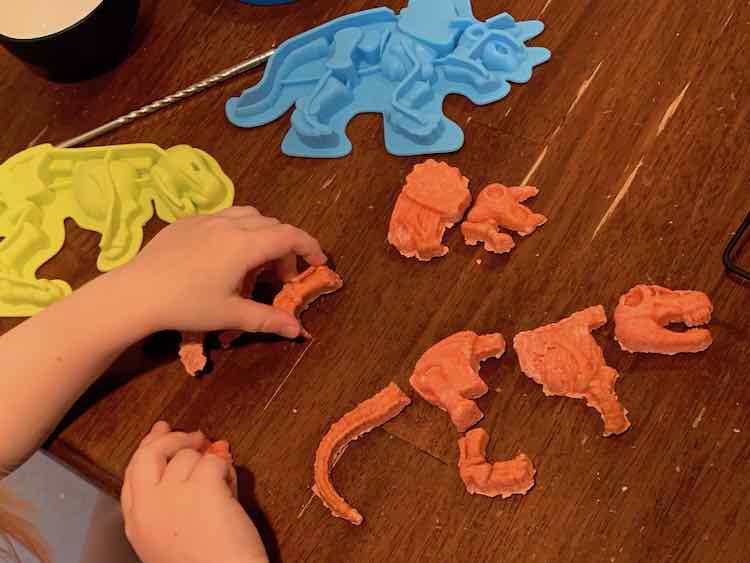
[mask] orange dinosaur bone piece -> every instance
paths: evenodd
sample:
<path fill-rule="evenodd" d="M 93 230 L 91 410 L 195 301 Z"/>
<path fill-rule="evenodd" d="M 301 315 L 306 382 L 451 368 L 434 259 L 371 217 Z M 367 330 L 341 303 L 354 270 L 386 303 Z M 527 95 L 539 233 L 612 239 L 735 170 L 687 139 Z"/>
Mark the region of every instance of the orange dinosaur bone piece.
<path fill-rule="evenodd" d="M 183 332 L 179 352 L 180 359 L 185 369 L 190 375 L 195 377 L 204 370 L 207 364 L 207 358 L 204 348 L 204 333 L 187 332 Z"/>
<path fill-rule="evenodd" d="M 333 293 L 343 287 L 343 281 L 340 276 L 325 266 L 314 266 L 285 283 L 282 289 L 277 295 L 273 302 L 273 306 L 290 313 L 299 318 L 300 314 L 308 308 L 310 304 L 323 295 Z M 302 335 L 308 339 L 312 336 L 303 328 Z"/>
<path fill-rule="evenodd" d="M 525 495 L 535 484 L 534 478 L 536 471 L 530 459 L 523 453 L 518 454 L 513 460 L 490 464 L 486 459 L 486 451 L 489 439 L 487 432 L 479 427 L 468 432 L 458 440 L 459 454 L 459 473 L 466 487 L 467 492 L 492 497 L 501 495 L 504 500 L 514 494 Z"/>
<path fill-rule="evenodd" d="M 230 463 L 234 462 L 231 454 L 230 447 L 229 443 L 225 440 L 221 440 L 211 444 L 207 449 L 205 453 L 215 455 L 225 460 Z"/>
<path fill-rule="evenodd" d="M 615 337 L 624 351 L 633 352 L 656 353 L 670 355 L 681 353 L 695 353 L 705 351 L 713 342 L 710 330 L 693 328 L 682 334 L 666 329 L 667 324 L 680 322 L 689 327 L 701 326 L 710 322 L 713 309 L 712 303 L 706 294 L 698 291 L 674 291 L 658 286 L 638 285 L 621 297 L 615 312 Z"/>
<path fill-rule="evenodd" d="M 314 482 L 313 491 L 334 516 L 345 519 L 356 525 L 360 525 L 363 521 L 362 515 L 337 493 L 331 481 L 330 472 L 341 457 L 350 443 L 375 428 L 382 425 L 398 415 L 411 401 L 394 382 L 377 394 L 361 403 L 332 425 L 321 441 L 316 453 L 314 465 Z"/>
<path fill-rule="evenodd" d="M 514 347 L 518 355 L 521 368 L 526 375 L 543 386 L 543 392 L 548 396 L 561 396 L 586 399 L 588 406 L 594 407 L 601 415 L 604 422 L 604 436 L 623 433 L 630 427 L 626 409 L 621 405 L 613 387 L 619 375 L 616 370 L 606 365 L 602 350 L 590 332 L 603 326 L 608 322 L 603 306 L 596 306 L 577 313 L 561 321 L 526 332 L 519 333 L 514 339 Z"/>
<path fill-rule="evenodd" d="M 412 172 L 407 176 L 406 183 L 397 200 L 390 222 L 388 240 L 404 257 L 415 257 L 422 262 L 448 254 L 448 248 L 441 243 L 446 229 L 460 221 L 471 202 L 471 195 L 468 189 L 469 180 L 463 176 L 458 168 L 431 159 L 415 166 Z"/>
<path fill-rule="evenodd" d="M 491 357 L 500 358 L 505 351 L 506 345 L 502 334 L 491 334 L 480 336 L 470 331 L 463 331 L 455 334 L 439 342 L 426 351 L 418 361 L 409 382 L 419 395 L 427 401 L 447 412 L 459 432 L 463 432 L 481 420 L 484 415 L 473 400 L 485 395 L 489 389 L 479 375 L 480 363 Z"/>
<path fill-rule="evenodd" d="M 509 252 L 515 247 L 513 240 L 509 235 L 499 232 L 499 227 L 514 231 L 523 236 L 527 236 L 531 234 L 540 226 L 547 222 L 547 218 L 543 215 L 534 213 L 520 202 L 536 196 L 540 192 L 537 188 L 529 186 L 521 187 L 507 187 L 501 184 L 491 184 L 481 191 L 474 205 L 467 215 L 467 219 L 462 223 L 461 228 L 466 244 L 473 246 L 484 241 L 486 250 L 497 253 L 504 253 Z"/>

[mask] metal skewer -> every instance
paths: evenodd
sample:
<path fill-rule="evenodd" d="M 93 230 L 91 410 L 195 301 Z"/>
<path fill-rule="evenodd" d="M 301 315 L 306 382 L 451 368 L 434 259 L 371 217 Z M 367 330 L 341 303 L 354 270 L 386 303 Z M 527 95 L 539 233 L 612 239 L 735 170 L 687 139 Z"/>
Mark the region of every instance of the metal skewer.
<path fill-rule="evenodd" d="M 80 145 L 134 121 L 177 103 L 227 80 L 264 64 L 268 61 L 275 51 L 271 50 L 246 60 L 222 71 L 204 80 L 187 87 L 175 93 L 140 108 L 87 132 L 58 144 L 56 148 L 66 148 Z"/>

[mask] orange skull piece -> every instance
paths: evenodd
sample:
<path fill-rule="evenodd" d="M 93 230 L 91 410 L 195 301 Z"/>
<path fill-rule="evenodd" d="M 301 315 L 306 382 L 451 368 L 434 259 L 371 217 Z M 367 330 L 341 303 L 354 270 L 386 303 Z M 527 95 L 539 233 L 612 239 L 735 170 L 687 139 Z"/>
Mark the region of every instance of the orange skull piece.
<path fill-rule="evenodd" d="M 683 323 L 690 328 L 710 323 L 713 307 L 707 294 L 696 291 L 674 291 L 658 286 L 638 285 L 621 297 L 615 312 L 615 337 L 624 351 L 633 352 L 656 353 L 670 355 L 681 353 L 695 353 L 705 351 L 712 343 L 711 333 L 706 329 L 693 328 L 683 333 L 674 332 L 665 327 L 672 323 Z"/>

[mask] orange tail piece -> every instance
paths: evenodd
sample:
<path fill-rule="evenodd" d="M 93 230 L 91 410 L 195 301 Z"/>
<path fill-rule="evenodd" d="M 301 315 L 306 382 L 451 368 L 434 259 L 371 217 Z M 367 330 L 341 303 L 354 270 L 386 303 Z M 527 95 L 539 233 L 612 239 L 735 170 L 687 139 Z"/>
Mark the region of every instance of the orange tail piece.
<path fill-rule="evenodd" d="M 621 297 L 615 312 L 615 337 L 624 351 L 672 355 L 682 353 L 695 353 L 705 351 L 713 342 L 710 331 L 706 329 L 693 328 L 683 333 L 678 333 L 665 328 L 672 323 L 683 323 L 689 327 L 696 327 L 710 323 L 713 307 L 707 294 L 696 291 L 674 291 L 658 286 L 638 285 Z"/>
<path fill-rule="evenodd" d="M 525 495 L 535 484 L 534 478 L 536 471 L 531 460 L 522 452 L 511 461 L 490 463 L 486 460 L 486 450 L 489 439 L 487 432 L 480 428 L 468 431 L 458 442 L 459 452 L 459 473 L 466 487 L 467 492 L 492 497 L 500 496 L 504 499 L 516 494 Z"/>
<path fill-rule="evenodd" d="M 614 388 L 619 375 L 616 370 L 606 365 L 602 351 L 591 334 L 592 330 L 598 329 L 608 322 L 603 307 L 596 306 L 574 314 L 560 322 L 541 327 L 532 331 L 519 333 L 514 339 L 514 347 L 518 355 L 521 368 L 526 375 L 543 386 L 543 392 L 549 396 L 563 396 L 573 398 L 585 398 L 588 405 L 598 410 L 604 422 L 604 436 L 624 433 L 630 426 L 626 410 L 619 401 Z"/>
<path fill-rule="evenodd" d="M 417 393 L 428 402 L 446 411 L 459 432 L 463 432 L 481 420 L 484 415 L 473 400 L 487 393 L 488 387 L 479 375 L 480 363 L 490 357 L 500 358 L 506 349 L 505 340 L 501 334 L 492 334 L 480 336 L 470 331 L 464 331 L 455 334 L 439 342 L 426 351 L 419 360 L 410 379 L 410 383 Z"/>
<path fill-rule="evenodd" d="M 355 525 L 360 525 L 363 521 L 362 515 L 337 493 L 331 481 L 330 472 L 343 454 L 349 443 L 397 416 L 411 401 L 394 382 L 357 406 L 332 425 L 328 432 L 321 441 L 317 451 L 314 466 L 314 482 L 313 491 L 334 516 L 345 519 Z"/>
<path fill-rule="evenodd" d="M 180 360 L 188 374 L 194 377 L 198 375 L 205 369 L 208 360 L 204 348 L 204 342 L 205 334 L 201 333 L 183 332 L 179 352 Z"/>
<path fill-rule="evenodd" d="M 388 240 L 404 257 L 415 257 L 422 262 L 448 254 L 448 248 L 441 243 L 446 229 L 460 221 L 471 202 L 471 195 L 468 189 L 469 180 L 462 175 L 459 169 L 431 159 L 417 165 L 407 177 L 406 183 L 396 202 L 389 226 Z"/>

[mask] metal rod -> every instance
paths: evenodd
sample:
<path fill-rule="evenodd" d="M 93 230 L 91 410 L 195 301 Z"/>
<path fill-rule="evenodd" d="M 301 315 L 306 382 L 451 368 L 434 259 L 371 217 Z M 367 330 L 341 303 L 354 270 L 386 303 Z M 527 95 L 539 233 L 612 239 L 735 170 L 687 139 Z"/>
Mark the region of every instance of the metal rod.
<path fill-rule="evenodd" d="M 58 144 L 57 148 L 65 148 L 77 146 L 92 140 L 106 133 L 128 124 L 134 121 L 177 103 L 227 80 L 264 64 L 268 61 L 275 51 L 270 50 L 262 54 L 255 56 L 177 92 L 131 112 L 85 133 Z"/>

